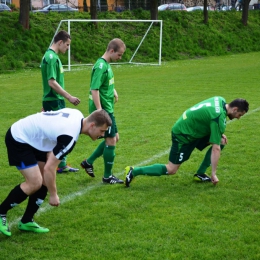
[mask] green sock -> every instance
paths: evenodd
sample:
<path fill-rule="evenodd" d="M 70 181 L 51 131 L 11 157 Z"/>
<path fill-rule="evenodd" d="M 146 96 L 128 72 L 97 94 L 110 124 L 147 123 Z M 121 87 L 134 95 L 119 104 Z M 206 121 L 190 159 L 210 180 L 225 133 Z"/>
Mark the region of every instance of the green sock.
<path fill-rule="evenodd" d="M 66 166 L 66 157 L 65 155 L 58 166 L 58 168 L 62 168 Z"/>
<path fill-rule="evenodd" d="M 90 164 L 93 164 L 95 160 L 99 157 L 103 155 L 104 150 L 105 146 L 105 140 L 103 140 L 94 151 L 90 156 L 91 157 L 87 158 L 87 162 Z"/>
<path fill-rule="evenodd" d="M 140 175 L 159 176 L 163 175 L 167 175 L 167 169 L 165 165 L 163 164 L 155 164 L 153 165 L 141 167 L 135 167 L 133 171 L 133 175 L 135 176 Z"/>
<path fill-rule="evenodd" d="M 112 168 L 114 163 L 115 153 L 115 146 L 109 146 L 105 145 L 105 147 L 103 151 L 104 165 L 104 177 L 107 178 L 111 175 L 112 175 Z"/>
<path fill-rule="evenodd" d="M 211 165 L 211 156 L 212 146 L 211 146 L 206 153 L 204 158 L 198 170 L 197 169 L 197 173 L 204 173 L 202 174 L 206 173 L 207 168 Z M 225 146 L 226 145 L 220 145 L 221 150 L 223 150 Z"/>

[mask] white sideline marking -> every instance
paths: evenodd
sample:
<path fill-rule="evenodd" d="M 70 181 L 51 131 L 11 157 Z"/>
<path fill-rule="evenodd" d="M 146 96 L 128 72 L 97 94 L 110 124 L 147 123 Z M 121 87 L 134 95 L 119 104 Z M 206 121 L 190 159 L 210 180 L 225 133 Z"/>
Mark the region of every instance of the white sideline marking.
<path fill-rule="evenodd" d="M 69 194 L 61 199 L 60 202 L 61 205 L 73 200 L 77 197 L 83 195 L 92 190 L 103 185 L 105 185 L 101 183 L 96 183 L 98 184 L 91 185 L 80 191 L 79 191 Z M 170 149 L 168 149 L 156 155 L 155 155 L 148 159 L 144 161 L 143 161 L 136 165 L 137 166 L 147 165 L 148 164 L 156 159 L 157 159 L 169 153 Z M 53 207 L 48 204 L 46 206 L 42 207 L 41 206 L 36 214 L 39 215 L 48 211 L 52 209 Z M 247 116 L 260 110 L 260 107 L 246 113 L 243 117 Z M 9 223 L 9 228 L 10 228 L 20 220 L 20 217 Z M 229 124 L 236 121 L 238 119 L 234 119 L 229 121 L 226 123 Z M 117 174 L 115 175 L 118 176 L 125 174 L 124 173 L 124 171 Z"/>

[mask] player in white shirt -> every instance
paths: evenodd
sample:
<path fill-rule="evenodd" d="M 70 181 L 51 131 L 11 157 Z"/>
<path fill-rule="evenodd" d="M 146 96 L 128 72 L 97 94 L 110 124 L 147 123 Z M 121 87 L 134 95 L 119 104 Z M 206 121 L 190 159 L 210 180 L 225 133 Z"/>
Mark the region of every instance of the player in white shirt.
<path fill-rule="evenodd" d="M 60 203 L 56 187 L 56 169 L 63 157 L 72 151 L 77 141 L 80 134 L 88 135 L 93 141 L 104 135 L 105 132 L 112 123 L 111 119 L 105 110 L 97 110 L 85 118 L 78 109 L 65 108 L 57 111 L 44 112 L 31 115 L 18 121 L 11 126 L 6 135 L 6 144 L 10 166 L 16 166 L 25 178 L 24 182 L 18 185 L 12 190 L 0 206 L 0 232 L 8 236 L 11 236 L 6 217 L 8 211 L 25 200 L 29 196 L 28 204 L 24 214 L 18 224 L 19 229 L 25 231 L 30 231 L 38 233 L 44 233 L 49 232 L 49 229 L 40 226 L 33 220 L 33 216 L 37 211 L 47 195 L 47 190 L 50 193 L 49 204 L 57 207 Z"/>

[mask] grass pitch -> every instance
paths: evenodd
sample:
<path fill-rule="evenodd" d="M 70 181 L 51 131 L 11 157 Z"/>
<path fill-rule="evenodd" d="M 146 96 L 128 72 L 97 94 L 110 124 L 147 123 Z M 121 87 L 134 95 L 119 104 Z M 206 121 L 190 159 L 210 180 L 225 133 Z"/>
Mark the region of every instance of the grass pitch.
<path fill-rule="evenodd" d="M 219 184 L 215 187 L 210 183 L 198 183 L 193 181 L 193 176 L 201 161 L 205 152 L 194 151 L 189 161 L 183 164 L 176 175 L 156 177 L 138 176 L 128 189 L 121 185 L 105 185 L 101 183 L 103 168 L 102 157 L 94 163 L 96 178 L 92 179 L 82 169 L 77 173 L 57 175 L 58 192 L 61 200 L 61 204 L 57 209 L 48 205 L 48 196 L 35 217 L 36 222 L 49 228 L 50 232 L 46 234 L 21 233 L 17 228 L 17 224 L 26 206 L 25 202 L 7 213 L 12 233 L 10 238 L 0 235 L 0 259 L 34 260 L 92 259 L 132 259 L 200 259 L 260 259 L 259 239 L 259 163 L 260 153 L 258 147 L 259 141 L 259 118 L 260 102 L 259 81 L 260 53 L 191 60 L 167 62 L 159 66 L 114 66 L 115 83 L 120 98 L 114 109 L 121 139 L 117 145 L 114 174 L 122 179 L 124 167 L 128 165 L 134 166 L 155 163 L 166 163 L 171 142 L 170 130 L 172 126 L 185 109 L 204 99 L 216 95 L 224 96 L 227 102 L 239 97 L 247 99 L 250 104 L 250 112 L 239 120 L 229 121 L 226 130 L 228 146 L 223 150 L 218 169 Z M 0 75 L 1 88 L 0 103 L 1 124 L 0 129 L 1 141 L 0 152 L 1 156 L 0 167 L 0 202 L 4 199 L 12 188 L 24 180 L 16 169 L 8 166 L 4 137 L 11 124 L 21 118 L 41 110 L 41 101 L 42 91 L 40 70 L 27 70 L 22 72 Z M 88 96 L 91 67 L 65 73 L 66 90 L 82 100 L 77 108 L 88 115 Z M 68 157 L 69 163 L 75 167 L 94 150 L 99 141 L 93 142 L 87 137 L 81 136 L 74 150 Z M 73 106 L 67 103 L 68 108 Z"/>

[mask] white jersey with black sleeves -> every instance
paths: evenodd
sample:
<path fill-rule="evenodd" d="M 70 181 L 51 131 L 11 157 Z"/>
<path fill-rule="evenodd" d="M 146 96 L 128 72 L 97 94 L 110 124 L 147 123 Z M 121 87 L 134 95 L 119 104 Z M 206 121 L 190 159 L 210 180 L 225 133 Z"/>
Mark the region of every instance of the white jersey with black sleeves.
<path fill-rule="evenodd" d="M 84 116 L 79 110 L 75 109 L 67 108 L 55 111 L 43 112 L 31 115 L 20 120 L 15 123 L 11 126 L 11 131 L 13 138 L 17 141 L 21 143 L 26 143 L 37 149 L 41 151 L 48 152 L 53 150 L 57 143 L 57 138 L 60 136 L 68 136 L 72 137 L 72 140 L 76 142 L 78 138 L 81 131 L 82 123 Z"/>

